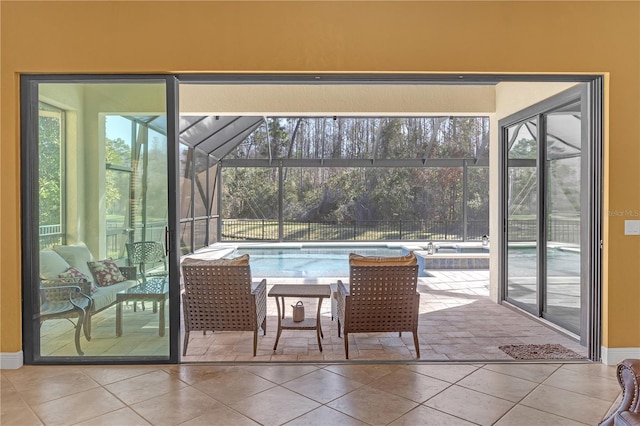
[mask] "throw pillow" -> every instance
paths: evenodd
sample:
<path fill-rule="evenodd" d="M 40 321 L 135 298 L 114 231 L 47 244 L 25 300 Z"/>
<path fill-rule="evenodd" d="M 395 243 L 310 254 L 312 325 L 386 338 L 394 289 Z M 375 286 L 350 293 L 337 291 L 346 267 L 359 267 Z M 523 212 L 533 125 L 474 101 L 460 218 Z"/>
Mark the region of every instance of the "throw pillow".
<path fill-rule="evenodd" d="M 61 273 L 67 271 L 70 266 L 61 256 L 51 249 L 42 249 L 39 256 L 40 262 L 40 277 L 44 279 L 53 280 L 57 279 Z"/>
<path fill-rule="evenodd" d="M 92 261 L 86 262 L 94 277 L 98 286 L 105 287 L 121 282 L 126 281 L 126 277 L 122 273 L 112 258 L 110 258 L 99 261 Z"/>
<path fill-rule="evenodd" d="M 81 242 L 73 245 L 57 245 L 52 248 L 57 253 L 72 266 L 76 268 L 81 272 L 88 277 L 90 282 L 94 280 L 91 279 L 92 274 L 86 263 L 95 260 L 88 248 L 84 243 Z"/>
<path fill-rule="evenodd" d="M 382 257 L 364 256 L 353 253 L 349 254 L 349 262 L 350 266 L 411 266 L 417 264 L 417 260 L 413 252 L 411 252 L 405 256 L 395 257 Z"/>
<path fill-rule="evenodd" d="M 91 293 L 95 293 L 98 289 L 94 283 L 91 283 L 91 279 L 76 268 L 71 266 L 68 270 L 58 276 L 64 281 L 67 280 L 72 283 L 77 283 L 79 279 L 91 284 L 89 289 Z"/>

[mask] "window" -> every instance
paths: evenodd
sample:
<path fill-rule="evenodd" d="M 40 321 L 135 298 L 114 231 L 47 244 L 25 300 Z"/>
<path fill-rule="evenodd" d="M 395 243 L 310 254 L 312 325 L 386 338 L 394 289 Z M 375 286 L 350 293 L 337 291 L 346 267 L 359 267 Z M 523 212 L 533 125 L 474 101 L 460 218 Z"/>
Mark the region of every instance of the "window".
<path fill-rule="evenodd" d="M 65 243 L 65 162 L 65 130 L 64 111 L 53 106 L 40 102 L 39 107 L 38 145 L 39 153 L 39 232 L 41 248 Z"/>

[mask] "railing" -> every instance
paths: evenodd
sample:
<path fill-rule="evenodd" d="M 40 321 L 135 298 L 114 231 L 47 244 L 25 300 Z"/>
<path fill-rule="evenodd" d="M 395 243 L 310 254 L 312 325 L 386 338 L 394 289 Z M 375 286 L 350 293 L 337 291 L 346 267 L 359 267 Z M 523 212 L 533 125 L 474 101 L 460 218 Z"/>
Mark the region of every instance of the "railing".
<path fill-rule="evenodd" d="M 108 224 L 106 235 L 106 244 L 107 256 L 112 257 L 115 259 L 126 256 L 125 243 L 129 241 L 129 236 L 130 232 L 134 236 L 134 240 L 139 240 L 138 236 L 142 234 L 143 227 L 129 228 L 124 228 L 119 224 Z M 155 223 L 148 223 L 146 227 L 145 240 L 150 241 L 157 241 L 164 242 L 165 236 L 165 228 L 166 224 L 163 222 L 157 222 Z"/>
<path fill-rule="evenodd" d="M 51 247 L 55 245 L 59 245 L 64 243 L 64 234 L 62 231 L 62 225 L 58 224 L 54 225 L 43 225 L 39 227 L 39 239 L 40 249 Z"/>
<path fill-rule="evenodd" d="M 547 239 L 550 241 L 574 244 L 580 244 L 580 221 L 578 220 L 552 218 L 547 231 L 548 235 Z M 537 221 L 534 219 L 519 220 L 511 219 L 508 222 L 508 237 L 509 241 L 535 241 L 538 235 L 537 226 Z"/>
<path fill-rule="evenodd" d="M 116 259 L 126 255 L 124 251 L 124 244 L 128 241 L 130 231 L 134 236 L 141 234 L 142 226 L 135 229 L 124 228 L 119 224 L 112 224 L 107 224 L 106 239 L 106 244 L 107 256 L 112 257 Z M 65 236 L 60 225 L 45 225 L 39 227 L 39 239 L 40 249 L 51 247 L 55 245 L 65 244 Z M 148 224 L 146 228 L 146 239 L 156 241 L 164 241 L 165 223 L 162 222 L 152 224 Z"/>
<path fill-rule="evenodd" d="M 465 241 L 462 221 L 433 221 L 421 220 L 411 221 L 355 221 L 349 224 L 340 224 L 336 222 L 283 222 L 283 241 L 361 241 L 404 240 Z M 226 219 L 222 223 L 221 241 L 279 241 L 278 220 Z M 575 244 L 580 244 L 580 220 L 552 219 L 548 231 L 548 239 L 551 241 Z M 129 232 L 140 236 L 142 228 L 138 227 L 134 230 L 124 228 L 119 224 L 108 224 L 106 239 L 107 255 L 116 258 L 124 255 L 124 244 L 129 238 Z M 536 219 L 516 220 L 509 220 L 508 241 L 534 241 L 538 238 Z M 65 243 L 61 225 L 46 225 L 40 227 L 40 249 Z M 483 235 L 489 235 L 488 221 L 468 221 L 466 241 L 480 241 Z M 160 222 L 146 225 L 146 240 L 164 241 L 165 223 Z M 196 232 L 206 232 L 206 226 L 197 226 Z"/>
<path fill-rule="evenodd" d="M 395 221 L 354 221 L 349 224 L 342 224 L 335 222 L 283 222 L 283 241 L 365 241 L 398 240 L 464 240 L 463 225 L 461 221 L 434 221 L 420 220 L 412 221 L 399 220 Z M 222 226 L 222 241 L 279 241 L 278 220 L 224 219 Z M 488 234 L 488 221 L 467 221 L 467 241 L 481 240 L 483 235 Z"/>

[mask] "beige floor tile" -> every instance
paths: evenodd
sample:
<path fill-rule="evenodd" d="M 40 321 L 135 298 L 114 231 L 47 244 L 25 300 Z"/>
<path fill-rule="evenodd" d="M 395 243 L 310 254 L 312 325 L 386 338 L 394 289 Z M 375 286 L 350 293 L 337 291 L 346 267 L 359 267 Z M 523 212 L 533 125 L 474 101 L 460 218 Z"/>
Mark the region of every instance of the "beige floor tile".
<path fill-rule="evenodd" d="M 9 386 L 4 384 L 0 393 L 1 398 L 0 409 L 0 424 L 5 425 L 41 425 L 42 423 L 32 410 L 28 404 L 20 397 L 19 393 Z"/>
<path fill-rule="evenodd" d="M 420 403 L 425 401 L 442 391 L 451 385 L 450 383 L 423 375 L 416 372 L 405 369 L 399 369 L 369 383 L 368 386 Z"/>
<path fill-rule="evenodd" d="M 198 362 L 205 362 L 203 363 L 212 362 L 234 362 L 237 355 L 230 350 L 226 351 L 215 352 L 209 351 L 203 355 L 198 358 Z"/>
<path fill-rule="evenodd" d="M 66 369 L 62 370 L 63 374 L 48 376 L 41 379 L 21 383 L 14 386 L 20 393 L 22 397 L 28 404 L 33 405 L 46 402 L 55 399 L 87 391 L 98 387 L 98 383 L 83 373 L 78 369 Z"/>
<path fill-rule="evenodd" d="M 543 384 L 555 387 L 596 398 L 602 399 L 608 401 L 614 399 L 621 391 L 620 386 L 614 376 L 608 377 L 604 377 L 597 375 L 584 374 L 580 371 L 574 370 L 560 369 L 552 374 Z"/>
<path fill-rule="evenodd" d="M 114 396 L 102 388 L 97 388 L 75 394 L 32 406 L 33 410 L 46 425 L 69 425 L 88 420 L 119 409 L 123 408 L 124 404 Z"/>
<path fill-rule="evenodd" d="M 457 382 L 457 385 L 514 402 L 518 402 L 528 394 L 538 385 L 537 383 L 485 369 L 479 369 Z"/>
<path fill-rule="evenodd" d="M 250 355 L 249 354 L 243 355 L 237 355 L 235 359 L 236 362 L 268 362 L 271 360 L 272 352 L 271 351 L 267 352 L 257 352 L 256 356 Z"/>
<path fill-rule="evenodd" d="M 280 384 L 290 381 L 318 370 L 319 366 L 311 365 L 294 364 L 292 365 L 268 365 L 252 366 L 250 365 L 242 367 L 243 369 L 275 383 Z"/>
<path fill-rule="evenodd" d="M 330 408 L 326 406 L 322 406 L 305 414 L 287 423 L 286 426 L 325 426 L 330 425 L 353 426 L 366 426 L 367 424 Z"/>
<path fill-rule="evenodd" d="M 230 371 L 224 372 L 214 378 L 203 381 L 197 382 L 194 387 L 226 405 L 242 400 L 255 394 L 276 386 L 276 384 L 260 377 L 250 372 L 238 368 Z"/>
<path fill-rule="evenodd" d="M 515 405 L 514 403 L 495 397 L 455 385 L 453 385 L 434 397 L 425 402 L 424 405 L 470 421 L 482 425 L 491 425 L 500 418 Z"/>
<path fill-rule="evenodd" d="M 455 364 L 457 365 L 449 364 L 412 364 L 406 366 L 406 368 L 424 375 L 439 379 L 451 383 L 455 383 L 478 369 L 478 366 L 470 364 L 465 365 Z"/>
<path fill-rule="evenodd" d="M 130 407 L 150 423 L 156 425 L 176 425 L 191 420 L 207 413 L 210 409 L 223 407 L 225 406 L 206 394 L 192 387 L 180 388 L 133 405 Z"/>
<path fill-rule="evenodd" d="M 182 381 L 190 385 L 205 381 L 210 379 L 214 379 L 230 371 L 241 369 L 241 367 L 232 365 L 216 365 L 194 364 L 184 364 L 180 365 L 166 366 L 162 368 L 169 374 L 177 377 Z"/>
<path fill-rule="evenodd" d="M 155 366 L 119 366 L 109 367 L 101 366 L 93 367 L 83 367 L 81 371 L 101 385 L 104 385 L 117 382 L 126 379 L 142 375 L 158 370 L 159 368 Z"/>
<path fill-rule="evenodd" d="M 402 367 L 401 366 L 385 364 L 336 364 L 327 366 L 325 369 L 365 384 L 367 384 L 374 380 L 392 372 Z"/>
<path fill-rule="evenodd" d="M 535 382 L 537 383 L 541 383 L 545 380 L 555 371 L 559 368 L 561 364 L 534 364 L 515 363 L 511 364 L 487 364 L 482 368 L 489 370 Z"/>
<path fill-rule="evenodd" d="M 297 354 L 283 354 L 281 351 L 280 353 L 276 353 L 271 356 L 271 361 L 278 362 L 294 362 L 298 360 Z"/>
<path fill-rule="evenodd" d="M 285 387 L 304 396 L 321 403 L 326 403 L 342 396 L 364 385 L 363 384 L 327 370 L 321 369 L 283 384 Z"/>
<path fill-rule="evenodd" d="M 221 404 L 213 406 L 204 414 L 181 424 L 181 426 L 209 426 L 213 425 L 256 426 L 259 424 L 245 416 Z"/>
<path fill-rule="evenodd" d="M 388 425 L 390 426 L 415 426 L 422 425 L 445 426 L 470 426 L 475 424 L 459 418 L 458 418 L 426 406 L 422 404 Z"/>
<path fill-rule="evenodd" d="M 279 425 L 303 415 L 319 407 L 318 403 L 282 387 L 276 387 L 236 402 L 230 405 L 235 410 L 263 425 Z"/>
<path fill-rule="evenodd" d="M 125 407 L 118 410 L 112 411 L 97 417 L 75 424 L 74 426 L 111 426 L 115 425 L 138 426 L 150 425 L 151 424 L 137 414 L 129 407 Z"/>
<path fill-rule="evenodd" d="M 105 386 L 106 389 L 127 404 L 130 405 L 153 398 L 157 397 L 168 392 L 180 389 L 188 385 L 175 377 L 162 370 L 157 370 L 152 372 L 119 381 Z"/>
<path fill-rule="evenodd" d="M 581 426 L 585 424 L 579 422 L 525 406 L 518 405 L 511 410 L 495 423 L 495 426 L 512 426 L 516 425 L 527 426 Z"/>
<path fill-rule="evenodd" d="M 402 416 L 417 406 L 418 404 L 407 399 L 367 386 L 363 386 L 352 392 L 327 404 L 328 406 L 345 414 L 372 425 L 378 425 L 387 424 Z"/>
<path fill-rule="evenodd" d="M 44 366 L 25 365 L 19 369 L 11 370 L 12 369 L 0 370 L 2 377 L 10 383 L 18 391 L 28 389 L 36 383 L 42 382 L 48 378 L 67 374 L 69 372 L 73 372 L 78 370 L 77 366 Z"/>
<path fill-rule="evenodd" d="M 610 406 L 610 402 L 580 394 L 549 386 L 542 384 L 520 402 L 522 405 L 544 411 L 588 424 L 597 424 L 608 410 Z"/>
<path fill-rule="evenodd" d="M 614 365 L 609 366 L 604 364 L 598 363 L 569 363 L 567 364 L 562 364 L 560 368 L 562 370 L 576 371 L 580 374 L 594 375 L 606 378 L 615 378 L 616 374 L 616 366 Z"/>

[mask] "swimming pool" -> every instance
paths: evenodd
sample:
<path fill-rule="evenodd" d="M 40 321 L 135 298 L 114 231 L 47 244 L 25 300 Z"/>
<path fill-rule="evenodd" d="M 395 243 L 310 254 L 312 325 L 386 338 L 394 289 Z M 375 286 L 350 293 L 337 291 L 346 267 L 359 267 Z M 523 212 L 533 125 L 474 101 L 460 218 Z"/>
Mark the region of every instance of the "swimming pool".
<path fill-rule="evenodd" d="M 549 248 L 546 252 L 547 261 L 546 268 L 548 276 L 563 277 L 580 277 L 580 251 L 557 248 Z M 508 277 L 535 277 L 537 274 L 537 252 L 535 247 L 509 247 L 508 256 Z"/>
<path fill-rule="evenodd" d="M 238 247 L 233 256 L 245 254 L 249 254 L 252 276 L 257 277 L 290 277 L 295 278 L 300 277 L 313 278 L 336 277 L 349 277 L 349 264 L 348 259 L 349 253 L 355 253 L 366 256 L 400 256 L 409 252 L 405 249 L 382 246 L 335 246 L 303 247 L 279 248 Z"/>

